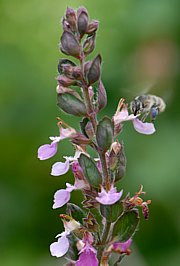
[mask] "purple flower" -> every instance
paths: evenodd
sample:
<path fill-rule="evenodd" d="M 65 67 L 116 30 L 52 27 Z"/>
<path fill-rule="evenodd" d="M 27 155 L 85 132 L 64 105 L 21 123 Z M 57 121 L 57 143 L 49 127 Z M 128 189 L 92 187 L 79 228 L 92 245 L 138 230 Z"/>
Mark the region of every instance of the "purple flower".
<path fill-rule="evenodd" d="M 96 248 L 95 250 L 91 244 L 94 242 L 92 235 L 90 233 L 86 232 L 84 234 L 83 240 L 82 240 L 84 244 L 85 244 L 83 248 L 81 249 L 79 258 L 76 262 L 76 266 L 86 266 L 84 265 L 93 266 L 98 266 L 98 260 L 96 256 L 97 253 Z"/>
<path fill-rule="evenodd" d="M 96 197 L 96 200 L 100 203 L 104 205 L 111 205 L 115 203 L 121 198 L 123 191 L 122 189 L 120 192 L 117 192 L 116 188 L 112 185 L 111 189 L 107 192 L 101 185 L 101 191 L 102 192 L 98 193 L 98 197 Z"/>
<path fill-rule="evenodd" d="M 53 142 L 50 144 L 46 144 L 39 147 L 38 152 L 38 157 L 40 160 L 44 160 L 48 159 L 52 157 L 56 154 L 57 150 L 57 143 L 53 143 Z"/>
<path fill-rule="evenodd" d="M 66 183 L 67 188 L 65 189 L 61 189 L 57 191 L 56 192 L 54 195 L 54 203 L 52 208 L 54 209 L 59 208 L 63 206 L 70 200 L 70 195 L 72 194 L 70 194 L 73 190 L 77 189 L 76 187 L 68 183 Z"/>
<path fill-rule="evenodd" d="M 63 224 L 64 224 L 65 231 L 60 234 L 59 234 L 55 237 L 58 238 L 58 241 L 51 244 L 50 247 L 50 251 L 52 256 L 60 257 L 64 256 L 67 252 L 69 248 L 69 241 L 67 237 L 71 232 L 72 231 L 79 228 L 80 226 L 79 222 L 78 222 L 73 219 L 72 219 L 68 222 L 65 220 L 63 220 Z"/>
<path fill-rule="evenodd" d="M 54 164 L 53 164 L 51 172 L 51 175 L 56 176 L 62 175 L 68 172 L 69 168 L 69 160 L 67 160 L 63 163 L 64 162 L 57 162 Z"/>
<path fill-rule="evenodd" d="M 71 194 L 72 191 L 75 190 L 86 188 L 88 188 L 88 185 L 86 181 L 84 180 L 80 180 L 76 179 L 74 185 L 72 185 L 68 183 L 66 183 L 66 189 L 61 189 L 55 192 L 54 197 L 54 203 L 52 208 L 54 209 L 59 208 L 63 206 L 68 202 L 69 202 Z"/>
<path fill-rule="evenodd" d="M 113 245 L 112 243 L 111 250 L 115 251 L 119 253 L 129 253 L 128 250 L 132 242 L 132 239 L 129 239 L 125 242 L 115 242 Z"/>
<path fill-rule="evenodd" d="M 69 156 L 64 156 L 64 157 L 66 161 L 64 163 L 62 162 L 57 162 L 52 166 L 51 175 L 55 176 L 59 176 L 64 174 L 67 173 L 71 164 L 78 159 L 81 153 L 81 152 L 78 148 L 78 146 L 76 146 L 76 151 L 74 157 L 71 156 L 67 157 Z"/>
<path fill-rule="evenodd" d="M 61 125 L 60 130 L 60 136 L 56 137 L 50 137 L 51 142 L 52 140 L 51 144 L 45 144 L 39 147 L 38 152 L 38 157 L 40 160 L 44 160 L 48 159 L 52 157 L 56 154 L 58 145 L 58 142 L 61 142 L 59 141 L 72 136 L 72 135 L 76 133 L 76 131 L 72 128 L 66 128 L 64 129 Z"/>
<path fill-rule="evenodd" d="M 64 232 L 62 233 L 60 238 L 58 238 L 58 241 L 51 244 L 50 247 L 50 251 L 52 256 L 60 257 L 64 256 L 67 252 L 69 248 L 69 241 L 67 237 L 67 235 L 70 233 Z"/>
<path fill-rule="evenodd" d="M 126 107 L 124 107 L 120 112 L 118 108 L 118 110 L 113 117 L 114 123 L 116 128 L 119 124 L 120 124 L 126 121 L 127 121 L 131 120 L 133 124 L 135 130 L 140 133 L 143 134 L 149 135 L 154 133 L 155 131 L 154 124 L 152 123 L 145 122 L 145 123 L 138 119 L 139 114 L 135 116 L 134 114 L 128 114 L 128 111 Z"/>
<path fill-rule="evenodd" d="M 82 250 L 84 251 L 80 254 L 78 261 L 76 262 L 76 266 L 86 266 L 84 265 L 93 266 L 98 266 L 98 260 L 95 253 L 90 249 L 92 248 L 86 247 Z"/>
<path fill-rule="evenodd" d="M 147 122 L 143 123 L 142 121 L 136 118 L 136 120 L 135 118 L 132 122 L 134 127 L 136 131 L 142 134 L 144 134 L 148 135 L 152 134 L 156 131 L 153 123 L 149 123 Z"/>

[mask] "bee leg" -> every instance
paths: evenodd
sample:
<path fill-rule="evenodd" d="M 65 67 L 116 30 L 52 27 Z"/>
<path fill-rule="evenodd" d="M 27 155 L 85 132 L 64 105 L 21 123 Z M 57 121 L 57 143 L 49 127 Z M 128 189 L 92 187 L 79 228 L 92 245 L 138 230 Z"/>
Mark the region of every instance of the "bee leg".
<path fill-rule="evenodd" d="M 144 122 L 149 114 L 151 112 L 145 112 L 143 116 L 142 117 L 141 121 Z"/>

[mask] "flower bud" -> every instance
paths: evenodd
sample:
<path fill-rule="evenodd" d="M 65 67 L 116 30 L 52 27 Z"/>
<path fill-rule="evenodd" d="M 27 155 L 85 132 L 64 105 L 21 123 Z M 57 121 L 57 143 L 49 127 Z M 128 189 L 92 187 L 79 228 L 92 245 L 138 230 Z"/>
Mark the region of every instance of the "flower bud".
<path fill-rule="evenodd" d="M 64 74 L 68 77 L 72 79 L 78 80 L 82 80 L 83 77 L 82 72 L 80 67 L 76 66 L 74 67 L 66 65 L 63 70 L 64 70 Z"/>
<path fill-rule="evenodd" d="M 75 32 L 76 30 L 76 15 L 74 9 L 73 9 L 69 7 L 67 7 L 66 14 L 66 19 L 69 24 L 72 31 Z"/>
<path fill-rule="evenodd" d="M 86 124 L 85 129 L 85 131 L 87 135 L 89 138 L 90 139 L 92 139 L 94 136 L 94 130 L 91 122 L 90 121 Z"/>
<path fill-rule="evenodd" d="M 73 135 L 72 139 L 72 143 L 78 145 L 88 145 L 90 142 L 90 140 L 84 136 L 84 135 L 80 133 L 77 133 Z"/>
<path fill-rule="evenodd" d="M 92 34 L 94 35 L 88 36 L 83 45 L 83 50 L 86 56 L 87 55 L 89 54 L 94 50 L 95 46 L 95 40 L 96 34 Z"/>
<path fill-rule="evenodd" d="M 79 58 L 80 52 L 80 46 L 76 38 L 73 34 L 73 33 L 66 31 L 64 31 L 61 37 L 60 44 L 60 50 L 64 53 L 68 55 L 75 56 L 73 57 Z"/>
<path fill-rule="evenodd" d="M 99 80 L 100 76 L 100 72 L 101 62 L 102 60 L 100 55 L 97 55 L 92 62 L 88 72 L 87 71 L 87 76 L 88 84 L 90 85 L 94 83 Z"/>
<path fill-rule="evenodd" d="M 76 83 L 76 81 L 67 77 L 63 75 L 59 75 L 57 78 L 57 80 L 60 86 L 61 85 L 65 87 L 67 87 L 71 85 L 75 85 Z"/>
<path fill-rule="evenodd" d="M 107 96 L 105 88 L 101 80 L 99 81 L 98 92 L 98 111 L 99 111 L 104 108 L 106 107 L 107 103 Z"/>
<path fill-rule="evenodd" d="M 121 149 L 121 145 L 118 141 L 114 141 L 116 142 L 113 142 L 111 146 L 111 150 L 109 156 L 109 168 L 113 171 L 114 171 L 117 165 L 118 161 L 119 154 Z"/>
<path fill-rule="evenodd" d="M 68 59 L 64 58 L 62 59 L 60 59 L 58 65 L 58 70 L 59 74 L 64 74 L 64 67 L 67 66 L 76 66 L 76 64 L 72 61 Z"/>
<path fill-rule="evenodd" d="M 77 22 L 78 30 L 80 34 L 81 37 L 85 34 L 88 26 L 88 14 L 87 10 L 84 7 L 80 7 L 77 12 Z"/>
<path fill-rule="evenodd" d="M 86 114 L 87 113 L 85 104 L 74 94 L 70 92 L 66 92 L 64 93 L 59 93 L 57 97 L 57 101 L 58 101 L 57 105 L 65 112 L 72 115 L 79 116 L 85 116 Z"/>
<path fill-rule="evenodd" d="M 109 148 L 112 142 L 114 133 L 114 126 L 110 118 L 106 117 L 104 117 L 99 123 L 97 127 L 96 136 L 97 143 L 100 148 L 104 151 L 107 151 Z"/>
<path fill-rule="evenodd" d="M 95 20 L 92 20 L 88 25 L 86 33 L 89 35 L 93 34 L 93 33 L 97 31 L 95 30 L 97 30 L 99 25 L 99 21 Z"/>

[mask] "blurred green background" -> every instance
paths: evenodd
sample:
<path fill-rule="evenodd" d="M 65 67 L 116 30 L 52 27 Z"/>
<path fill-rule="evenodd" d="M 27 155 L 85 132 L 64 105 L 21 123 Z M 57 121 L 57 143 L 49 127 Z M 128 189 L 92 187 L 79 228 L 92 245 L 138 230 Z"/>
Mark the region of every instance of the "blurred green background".
<path fill-rule="evenodd" d="M 61 31 L 60 20 L 67 6 L 76 7 L 83 5 L 88 9 L 91 17 L 100 20 L 100 27 L 97 37 L 97 45 L 95 54 L 99 52 L 103 55 L 103 67 L 102 78 L 106 87 L 109 101 L 106 110 L 102 112 L 100 116 L 104 114 L 113 115 L 120 97 L 124 97 L 129 101 L 135 96 L 139 95 L 143 89 L 147 90 L 152 87 L 153 92 L 167 100 L 167 111 L 159 116 L 155 124 L 157 131 L 153 136 L 143 136 L 134 131 L 131 124 L 127 123 L 120 138 L 124 140 L 126 153 L 128 162 L 126 178 L 121 182 L 126 194 L 129 190 L 132 194 L 138 190 L 140 184 L 144 184 L 144 188 L 148 193 L 146 199 L 152 199 L 149 222 L 142 219 L 139 231 L 134 240 L 132 255 L 123 261 L 122 265 L 145 266 L 175 266 L 180 265 L 180 161 L 180 123 L 179 92 L 180 78 L 178 74 L 179 60 L 180 25 L 179 20 L 180 0 L 130 0 L 92 1 L 34 0 L 29 1 L 15 0 L 0 0 L 0 72 L 1 82 L 0 99 L 1 129 L 0 134 L 1 146 L 0 213 L 0 264 L 4 266 L 48 266 L 63 265 L 60 261 L 49 254 L 49 243 L 54 242 L 54 238 L 62 229 L 62 225 L 57 215 L 65 209 L 52 210 L 52 201 L 54 192 L 58 189 L 64 187 L 66 181 L 73 182 L 72 176 L 70 172 L 65 176 L 55 177 L 50 176 L 51 165 L 65 155 L 71 154 L 72 150 L 70 143 L 66 141 L 60 143 L 59 148 L 60 154 L 50 160 L 41 162 L 36 158 L 37 149 L 39 145 L 49 142 L 48 137 L 57 135 L 56 116 L 60 116 L 72 126 L 76 126 L 79 119 L 70 117 L 61 113 L 56 106 L 56 95 L 55 91 L 58 59 L 63 56 L 58 50 L 58 44 Z M 80 195 L 77 191 L 73 193 L 72 202 L 76 202 Z"/>

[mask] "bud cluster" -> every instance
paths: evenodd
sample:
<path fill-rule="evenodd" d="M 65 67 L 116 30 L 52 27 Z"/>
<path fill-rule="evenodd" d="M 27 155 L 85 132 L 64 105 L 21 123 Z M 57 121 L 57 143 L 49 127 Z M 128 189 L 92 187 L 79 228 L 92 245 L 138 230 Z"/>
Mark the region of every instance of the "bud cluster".
<path fill-rule="evenodd" d="M 130 246 L 134 235 L 137 230 L 140 221 L 139 208 L 141 208 L 145 219 L 149 217 L 148 205 L 151 201 L 149 200 L 144 202 L 140 195 L 144 193 L 141 186 L 139 191 L 133 196 L 127 195 L 123 196 L 123 189 L 119 190 L 116 184 L 124 177 L 126 170 L 126 159 L 123 141 L 119 142 L 118 137 L 121 133 L 123 129 L 123 124 L 127 121 L 132 121 L 135 130 L 140 133 L 148 135 L 154 133 L 155 129 L 153 124 L 141 121 L 138 115 L 128 114 L 128 106 L 124 103 L 124 99 L 120 99 L 116 112 L 112 118 L 105 116 L 99 121 L 97 115 L 107 104 L 106 90 L 101 79 L 101 65 L 102 59 L 99 53 L 93 60 L 86 60 L 87 56 L 94 50 L 95 46 L 96 34 L 99 24 L 97 20 L 90 21 L 88 13 L 84 7 L 80 7 L 77 12 L 71 8 L 67 8 L 65 16 L 62 20 L 63 32 L 60 41 L 60 49 L 64 54 L 75 58 L 75 62 L 67 58 L 60 59 L 58 66 L 57 89 L 57 106 L 68 115 L 81 117 L 80 129 L 75 129 L 66 124 L 61 118 L 58 118 L 59 135 L 56 137 L 50 137 L 51 143 L 43 145 L 38 149 L 38 157 L 41 161 L 52 157 L 57 153 L 59 143 L 63 140 L 69 138 L 75 150 L 74 156 L 64 156 L 65 161 L 53 163 L 51 175 L 56 176 L 64 175 L 71 169 L 74 176 L 74 185 L 66 183 L 66 188 L 57 190 L 54 196 L 53 209 L 60 208 L 65 205 L 67 206 L 65 214 L 59 214 L 64 224 L 65 231 L 57 235 L 57 241 L 51 244 L 50 249 L 52 256 L 67 258 L 67 265 L 71 265 L 82 266 L 87 265 L 100 266 L 107 266 L 114 253 L 119 254 L 119 258 L 115 265 L 126 255 L 131 253 Z M 80 207 L 69 202 L 71 194 L 75 190 L 80 190 L 84 198 Z M 97 155 L 95 159 L 87 152 L 87 146 L 95 151 Z M 78 86 L 81 90 L 76 90 Z"/>

